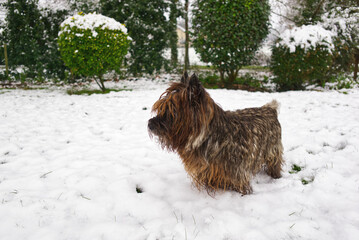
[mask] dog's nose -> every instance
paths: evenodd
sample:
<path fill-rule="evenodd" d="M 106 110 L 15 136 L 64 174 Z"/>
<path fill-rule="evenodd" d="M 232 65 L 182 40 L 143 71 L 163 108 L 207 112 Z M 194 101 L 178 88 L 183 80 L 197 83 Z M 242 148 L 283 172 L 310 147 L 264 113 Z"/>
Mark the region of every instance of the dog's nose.
<path fill-rule="evenodd" d="M 152 120 L 151 118 L 148 122 L 148 129 L 152 131 L 154 128 L 154 126 L 153 121 L 150 120 Z"/>

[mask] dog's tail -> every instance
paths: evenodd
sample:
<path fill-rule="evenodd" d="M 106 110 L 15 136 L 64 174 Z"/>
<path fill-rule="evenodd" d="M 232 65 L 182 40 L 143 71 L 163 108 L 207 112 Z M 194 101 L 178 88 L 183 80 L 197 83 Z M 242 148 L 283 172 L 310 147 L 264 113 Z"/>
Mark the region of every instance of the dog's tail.
<path fill-rule="evenodd" d="M 263 107 L 269 107 L 277 111 L 278 115 L 279 113 L 280 107 L 280 103 L 278 101 L 274 100 L 272 100 L 272 101 L 264 105 Z"/>

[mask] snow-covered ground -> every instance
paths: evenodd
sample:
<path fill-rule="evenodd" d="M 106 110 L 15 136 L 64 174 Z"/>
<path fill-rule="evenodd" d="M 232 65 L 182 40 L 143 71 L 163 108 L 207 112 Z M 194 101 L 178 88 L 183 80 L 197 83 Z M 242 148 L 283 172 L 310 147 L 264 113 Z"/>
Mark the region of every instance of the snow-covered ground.
<path fill-rule="evenodd" d="M 243 196 L 235 192 L 222 192 L 210 197 L 206 192 L 200 192 L 193 187 L 177 155 L 164 151 L 148 137 L 147 120 L 151 117 L 150 108 L 167 86 L 161 79 L 153 81 L 119 82 L 134 90 L 101 95 L 81 96 L 67 95 L 63 89 L 41 90 L 0 90 L 0 238 L 8 240 L 57 240 L 128 239 L 132 240 L 179 239 L 226 240 L 249 239 L 314 239 L 319 240 L 356 239 L 359 235 L 359 89 L 352 90 L 345 94 L 333 91 L 319 92 L 252 93 L 244 91 L 224 90 L 208 90 L 212 97 L 225 109 L 231 109 L 260 106 L 275 98 L 281 102 L 280 120 L 283 131 L 284 156 L 286 164 L 282 179 L 274 180 L 261 173 L 252 182 L 254 194 Z M 293 164 L 300 166 L 302 170 L 291 174 Z M 303 186 L 302 179 L 309 183 Z"/>

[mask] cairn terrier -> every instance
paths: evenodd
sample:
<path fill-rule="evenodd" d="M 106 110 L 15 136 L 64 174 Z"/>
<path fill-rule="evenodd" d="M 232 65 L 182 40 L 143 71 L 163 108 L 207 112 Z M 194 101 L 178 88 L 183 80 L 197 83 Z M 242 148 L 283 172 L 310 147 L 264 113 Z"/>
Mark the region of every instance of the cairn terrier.
<path fill-rule="evenodd" d="M 250 181 L 253 176 L 263 169 L 271 178 L 280 178 L 283 163 L 282 154 L 283 149 L 281 141 L 281 127 L 277 117 L 278 111 L 278 104 L 275 100 L 261 107 L 232 111 L 224 111 L 220 106 L 216 104 L 201 84 L 198 78 L 194 73 L 190 78 L 185 72 L 180 82 L 172 83 L 154 104 L 151 111 L 157 115 L 148 121 L 149 136 L 156 135 L 162 147 L 178 153 L 181 158 L 187 172 L 193 180 L 193 182 L 198 189 L 205 189 L 210 192 L 222 189 L 234 190 L 243 194 L 247 194 L 252 192 Z"/>

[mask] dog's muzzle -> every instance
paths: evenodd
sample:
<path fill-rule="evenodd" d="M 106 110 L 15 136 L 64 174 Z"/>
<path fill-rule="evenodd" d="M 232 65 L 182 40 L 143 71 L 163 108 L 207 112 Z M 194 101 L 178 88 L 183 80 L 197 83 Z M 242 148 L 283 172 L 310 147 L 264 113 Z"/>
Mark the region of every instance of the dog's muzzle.
<path fill-rule="evenodd" d="M 148 122 L 148 130 L 153 131 L 155 130 L 156 126 L 155 122 L 155 118 L 151 118 Z"/>

